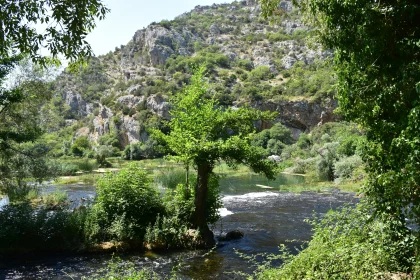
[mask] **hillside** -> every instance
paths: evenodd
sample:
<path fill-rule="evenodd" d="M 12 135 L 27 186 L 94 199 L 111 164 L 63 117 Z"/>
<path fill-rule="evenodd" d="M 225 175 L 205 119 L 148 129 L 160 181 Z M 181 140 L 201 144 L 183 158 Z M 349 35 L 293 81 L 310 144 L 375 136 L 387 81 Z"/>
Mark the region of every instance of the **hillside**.
<path fill-rule="evenodd" d="M 260 8 L 256 1 L 249 0 L 220 5 L 200 6 L 171 20 L 151 24 L 146 28 L 137 31 L 126 45 L 122 45 L 105 55 L 90 60 L 87 67 L 76 74 L 65 71 L 54 81 L 55 98 L 48 105 L 53 108 L 55 125 L 48 127 L 50 133 L 43 138 L 52 148 L 51 153 L 57 156 L 69 153 L 73 140 L 81 136 L 87 136 L 92 145 L 112 146 L 115 154 L 132 142 L 143 142 L 143 153 L 152 153 L 154 142 L 148 138 L 147 128 L 162 127 L 162 120 L 170 119 L 168 99 L 182 89 L 183 85 L 188 84 L 193 65 L 206 64 L 212 94 L 225 106 L 240 106 L 249 105 L 260 109 L 280 112 L 276 121 L 290 128 L 295 138 L 302 132 L 308 132 L 319 124 L 335 120 L 337 116 L 332 111 L 338 106 L 333 97 L 335 76 L 324 60 L 331 56 L 331 52 L 309 47 L 306 42 L 311 30 L 301 23 L 300 15 L 289 0 L 281 2 L 281 16 L 277 22 L 271 24 L 259 16 Z M 260 123 L 259 129 L 269 128 L 272 124 Z"/>

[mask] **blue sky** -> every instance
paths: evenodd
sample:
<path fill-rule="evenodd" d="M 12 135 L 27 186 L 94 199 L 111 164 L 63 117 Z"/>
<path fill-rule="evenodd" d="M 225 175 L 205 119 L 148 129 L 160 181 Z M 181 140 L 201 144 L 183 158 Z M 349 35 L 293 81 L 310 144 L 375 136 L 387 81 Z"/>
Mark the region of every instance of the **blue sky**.
<path fill-rule="evenodd" d="M 87 40 L 91 45 L 94 51 L 95 55 L 102 55 L 114 50 L 116 46 L 124 45 L 128 43 L 136 31 L 147 26 L 154 21 L 158 22 L 164 19 L 170 20 L 183 13 L 191 10 L 198 5 L 211 5 L 214 3 L 230 3 L 234 0 L 154 0 L 150 1 L 142 0 L 104 0 L 105 5 L 112 10 L 103 21 L 99 21 L 96 28 L 88 35 Z"/>

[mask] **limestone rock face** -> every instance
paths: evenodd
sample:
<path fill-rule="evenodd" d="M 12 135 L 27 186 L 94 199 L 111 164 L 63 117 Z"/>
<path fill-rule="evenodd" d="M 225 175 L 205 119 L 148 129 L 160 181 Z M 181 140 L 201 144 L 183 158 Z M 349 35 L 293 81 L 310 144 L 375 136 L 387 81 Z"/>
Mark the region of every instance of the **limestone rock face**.
<path fill-rule="evenodd" d="M 125 133 L 124 138 L 124 142 L 125 140 L 124 146 L 128 144 L 138 142 L 140 138 L 139 132 L 140 130 L 140 126 L 138 122 L 132 117 L 128 116 L 122 116 L 122 125 L 124 128 Z"/>
<path fill-rule="evenodd" d="M 156 95 L 154 95 L 149 97 L 148 96 L 146 104 L 148 109 L 151 110 L 152 113 L 156 114 L 166 120 L 170 119 L 169 109 L 170 111 L 170 105 L 168 102 L 167 103 L 163 97 Z"/>
<path fill-rule="evenodd" d="M 102 136 L 105 134 L 109 134 L 111 131 L 111 127 L 112 121 L 111 119 L 114 115 L 110 108 L 106 107 L 107 106 L 100 105 L 98 114 L 93 120 L 93 126 L 94 130 L 92 131 L 90 135 L 90 139 L 92 139 L 92 141 L 97 142 L 100 136 Z"/>
<path fill-rule="evenodd" d="M 126 95 L 118 98 L 117 98 L 116 102 L 121 104 L 130 108 L 136 108 L 136 106 L 145 100 L 145 97 L 143 96 Z"/>
<path fill-rule="evenodd" d="M 190 31 L 186 29 L 182 30 L 182 32 L 155 25 L 151 25 L 145 29 L 139 30 L 135 33 L 132 40 L 124 51 L 124 55 L 128 56 L 140 53 L 141 54 L 147 53 L 149 55 L 151 65 L 157 65 L 164 64 L 166 61 L 172 54 L 189 55 L 187 48 L 192 43 L 201 39 L 195 35 Z"/>
<path fill-rule="evenodd" d="M 275 122 L 279 122 L 291 129 L 293 135 L 296 139 L 302 131 L 306 133 L 319 125 L 327 122 L 338 121 L 340 117 L 333 112 L 338 106 L 338 102 L 335 100 L 330 100 L 321 104 L 318 102 L 313 102 L 303 99 L 302 100 L 292 101 L 268 102 L 263 103 L 259 102 L 254 103 L 252 107 L 265 111 L 267 110 L 280 112 Z"/>
<path fill-rule="evenodd" d="M 78 115 L 83 117 L 88 115 L 92 113 L 91 107 L 84 101 L 81 95 L 81 94 L 72 91 L 72 90 L 68 90 L 63 92 L 63 100 L 64 100 L 66 104 L 70 106 L 72 112 Z"/>
<path fill-rule="evenodd" d="M 209 30 L 211 34 L 215 35 L 219 35 L 221 32 L 217 24 L 215 23 L 214 23 L 210 26 Z"/>

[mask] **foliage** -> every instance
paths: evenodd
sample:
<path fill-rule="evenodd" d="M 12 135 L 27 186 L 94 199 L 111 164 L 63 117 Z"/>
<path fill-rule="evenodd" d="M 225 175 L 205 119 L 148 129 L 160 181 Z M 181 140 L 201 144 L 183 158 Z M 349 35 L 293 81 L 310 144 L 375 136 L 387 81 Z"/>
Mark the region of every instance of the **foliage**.
<path fill-rule="evenodd" d="M 83 136 L 81 136 L 76 139 L 71 147 L 71 151 L 74 156 L 77 156 L 82 157 L 91 147 L 90 143 L 87 137 Z"/>
<path fill-rule="evenodd" d="M 356 1 L 304 0 L 299 5 L 309 21 L 316 29 L 317 38 L 325 47 L 335 49 L 335 66 L 339 79 L 338 92 L 340 111 L 346 118 L 360 124 L 365 128 L 368 142 L 363 153 L 363 159 L 368 162 L 367 169 L 369 176 L 368 182 L 364 190 L 378 212 L 386 212 L 397 218 L 406 217 L 414 220 L 416 224 L 420 224 L 420 212 L 418 187 L 420 183 L 420 142 L 419 137 L 420 103 L 420 73 L 419 68 L 420 54 L 418 46 L 420 27 L 420 7 L 417 2 L 408 0 L 400 1 L 377 1 L 366 0 Z M 267 13 L 273 6 L 275 1 L 266 0 L 263 5 Z"/>
<path fill-rule="evenodd" d="M 35 251 L 40 252 L 76 251 L 80 249 L 84 246 L 84 223 L 86 216 L 86 211 L 78 211 L 73 213 L 64 209 L 53 211 L 48 210 L 45 208 L 36 208 L 29 203 L 23 203 L 4 206 L 0 212 L 0 254 L 13 254 L 26 253 Z"/>
<path fill-rule="evenodd" d="M 308 246 L 295 256 L 282 247 L 283 251 L 281 255 L 285 263 L 279 268 L 272 268 L 261 271 L 257 278 L 262 279 L 386 279 L 391 276 L 391 272 L 410 272 L 415 262 L 415 257 L 413 248 L 416 238 L 410 230 L 406 228 L 404 223 L 386 216 L 372 217 L 372 208 L 363 201 L 356 208 L 348 207 L 344 208 L 340 211 L 331 211 L 322 219 L 316 219 L 309 222 L 314 228 L 314 235 Z"/>
<path fill-rule="evenodd" d="M 363 165 L 363 163 L 361 157 L 357 155 L 354 155 L 349 157 L 343 158 L 338 161 L 334 163 L 334 177 L 336 178 L 345 179 L 352 178 L 354 170 Z"/>
<path fill-rule="evenodd" d="M 127 160 L 134 160 L 149 159 L 154 158 L 160 155 L 156 148 L 158 144 L 155 139 L 150 138 L 145 142 L 144 143 L 140 142 L 132 143 L 126 146 L 123 153 L 123 158 Z"/>
<path fill-rule="evenodd" d="M 166 279 L 163 278 L 151 269 L 145 268 L 140 269 L 135 266 L 135 263 L 125 261 L 123 262 L 120 258 L 113 255 L 112 259 L 104 270 L 106 272 L 104 276 L 92 278 L 91 277 L 87 278 L 83 277 L 82 280 L 111 280 L 115 279 L 124 280 L 149 280 Z"/>
<path fill-rule="evenodd" d="M 197 171 L 197 184 L 195 188 L 195 212 L 192 223 L 203 232 L 208 232 L 207 220 L 206 218 L 209 176 L 212 172 L 216 162 L 223 159 L 230 165 L 234 165 L 238 163 L 243 163 L 248 165 L 257 172 L 266 174 L 269 178 L 273 178 L 274 170 L 274 163 L 263 159 L 264 154 L 261 149 L 251 146 L 249 134 L 254 130 L 253 120 L 264 119 L 271 119 L 274 115 L 240 107 L 237 111 L 230 108 L 225 109 L 217 106 L 216 101 L 205 97 L 209 85 L 203 81 L 204 67 L 200 67 L 192 77 L 190 85 L 186 86 L 183 92 L 173 99 L 172 120 L 167 124 L 170 129 L 169 134 L 165 134 L 159 130 L 153 130 L 152 133 L 157 140 L 165 144 L 173 159 L 183 163 L 188 168 L 192 164 Z"/>
<path fill-rule="evenodd" d="M 2 0 L 1 5 L 0 18 L 2 18 L 2 29 L 0 33 L 0 58 L 5 58 L 12 54 L 20 53 L 29 55 L 32 60 L 44 64 L 48 61 L 48 58 L 40 54 L 41 48 L 45 48 L 55 59 L 60 53 L 73 62 L 79 58 L 89 57 L 93 54 L 92 49 L 86 41 L 86 36 L 95 26 L 95 18 L 103 19 L 105 15 L 109 10 L 99 0 L 79 1 L 64 2 L 60 1 L 35 0 L 25 1 L 24 5 L 19 2 L 7 0 Z M 39 32 L 33 25 L 37 23 L 46 24 L 47 26 L 43 32 Z"/>
<path fill-rule="evenodd" d="M 195 206 L 194 205 L 195 189 L 191 187 L 195 185 L 197 181 L 196 175 L 192 175 L 189 179 L 190 185 L 188 186 L 184 183 L 178 183 L 174 189 L 166 189 L 164 199 L 165 212 L 166 214 L 157 219 L 156 223 L 148 227 L 145 237 L 145 240 L 150 243 L 165 244 L 166 248 L 194 248 L 197 244 L 194 239 L 188 238 L 188 230 L 194 225 L 190 223 L 193 219 Z M 208 184 L 208 194 L 206 202 L 206 221 L 210 224 L 215 224 L 220 218 L 218 210 L 223 205 L 221 200 L 219 186 L 219 177 L 211 173 Z M 185 181 L 185 172 L 181 179 L 178 175 L 182 174 L 172 172 L 176 177 L 171 180 L 166 180 L 168 185 L 163 185 L 168 188 L 173 184 L 173 181 Z"/>
<path fill-rule="evenodd" d="M 150 180 L 146 172 L 135 165 L 131 165 L 117 173 L 108 173 L 97 182 L 97 196 L 91 212 L 88 217 L 86 233 L 89 239 L 103 241 L 115 240 L 120 241 L 142 241 L 147 227 L 150 223 L 154 223 L 158 214 L 163 212 L 163 208 L 161 200 L 157 191 L 150 186 Z"/>
<path fill-rule="evenodd" d="M 108 160 L 107 162 L 107 158 L 113 156 L 113 147 L 111 146 L 106 146 L 102 145 L 98 147 L 96 151 L 96 156 L 95 156 L 97 164 L 101 167 L 103 168 L 108 167 L 108 168 L 112 166 L 112 165 Z"/>

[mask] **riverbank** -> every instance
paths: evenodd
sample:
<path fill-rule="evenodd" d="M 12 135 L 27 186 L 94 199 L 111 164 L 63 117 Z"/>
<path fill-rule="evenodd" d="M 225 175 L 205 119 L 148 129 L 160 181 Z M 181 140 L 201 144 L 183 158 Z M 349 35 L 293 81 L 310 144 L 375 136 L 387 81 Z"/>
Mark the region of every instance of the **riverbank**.
<path fill-rule="evenodd" d="M 104 269 L 113 264 L 123 267 L 128 264 L 138 271 L 145 269 L 150 269 L 156 272 L 161 278 L 173 275 L 183 279 L 231 279 L 238 276 L 235 272 L 241 272 L 251 274 L 264 259 L 260 257 L 256 263 L 250 263 L 237 254 L 237 252 L 244 254 L 249 257 L 253 255 L 266 253 L 277 254 L 279 244 L 286 244 L 291 250 L 310 240 L 312 235 L 311 226 L 303 220 L 312 218 L 314 214 L 323 215 L 331 209 L 336 209 L 347 203 L 358 202 L 354 195 L 337 191 L 323 194 L 315 192 L 302 192 L 298 194 L 283 192 L 276 192 L 266 189 L 260 189 L 260 192 L 250 192 L 246 190 L 232 194 L 224 194 L 223 203 L 230 213 L 217 222 L 214 229 L 215 235 L 224 234 L 229 231 L 237 229 L 244 233 L 243 239 L 226 242 L 220 242 L 220 246 L 212 250 L 175 250 L 151 252 L 138 251 L 116 252 L 114 256 L 110 253 L 87 253 L 72 255 L 54 254 L 54 258 L 44 254 L 28 260 L 15 261 L 11 263 L 4 262 L 0 270 L 0 279 L 6 275 L 13 275 L 15 279 L 24 278 L 42 278 L 47 279 L 65 277 L 69 276 L 75 279 L 83 277 L 99 278 L 105 274 Z M 294 242 L 285 242 L 292 239 Z"/>
<path fill-rule="evenodd" d="M 344 181 L 339 183 L 320 181 L 313 177 L 308 175 L 286 172 L 280 172 L 277 174 L 283 174 L 295 176 L 299 176 L 305 178 L 304 182 L 297 184 L 281 184 L 278 186 L 266 186 L 261 183 L 261 188 L 271 189 L 275 191 L 291 192 L 314 191 L 321 193 L 333 189 L 338 189 L 347 192 L 359 193 L 363 184 L 363 181 Z M 54 182 L 59 185 L 72 184 L 81 184 L 94 185 L 98 178 L 102 177 L 103 174 L 109 172 L 116 172 L 134 162 L 111 157 L 110 161 L 114 167 L 110 168 L 103 168 L 95 169 L 89 172 L 81 172 L 73 176 L 61 176 Z M 152 179 L 167 172 L 171 172 L 176 169 L 179 173 L 184 171 L 183 165 L 162 159 L 153 159 L 151 160 L 144 160 L 136 162 L 141 169 L 149 171 Z M 252 172 L 247 166 L 240 165 L 235 168 L 230 167 L 225 163 L 220 163 L 215 167 L 214 172 L 222 178 L 235 178 L 247 176 L 260 176 Z"/>

